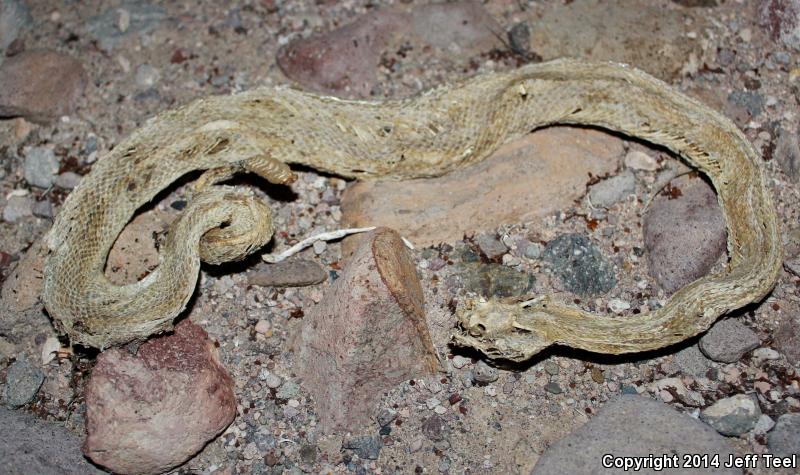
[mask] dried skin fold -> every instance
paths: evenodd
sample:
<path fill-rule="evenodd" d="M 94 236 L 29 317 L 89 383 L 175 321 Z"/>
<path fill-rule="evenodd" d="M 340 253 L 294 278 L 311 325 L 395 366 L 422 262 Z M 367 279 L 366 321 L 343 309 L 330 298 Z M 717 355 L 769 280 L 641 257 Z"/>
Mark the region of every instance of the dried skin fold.
<path fill-rule="evenodd" d="M 715 187 L 727 223 L 730 263 L 725 271 L 696 280 L 675 293 L 661 309 L 632 318 L 612 319 L 542 300 L 527 309 L 495 302 L 466 301 L 456 312 L 464 333 L 454 335 L 455 343 L 472 346 L 491 356 L 522 360 L 555 343 L 597 352 L 616 353 L 643 351 L 670 345 L 704 331 L 722 314 L 762 298 L 775 284 L 781 260 L 776 214 L 754 148 L 731 121 L 641 71 L 617 64 L 559 60 L 445 85 L 411 99 L 381 102 L 346 101 L 285 88 L 263 88 L 231 96 L 205 98 L 155 117 L 95 165 L 91 173 L 68 198 L 47 239 L 50 252 L 45 270 L 44 299 L 49 313 L 73 342 L 102 348 L 167 330 L 194 290 L 200 259 L 215 261 L 240 258 L 264 244 L 273 232 L 267 208 L 246 191 L 213 185 L 216 181 L 240 170 L 258 173 L 274 182 L 291 182 L 293 178 L 285 163 L 301 164 L 346 177 L 402 179 L 440 175 L 486 158 L 503 143 L 542 127 L 557 124 L 593 125 L 668 147 L 708 176 Z M 139 283 L 123 286 L 109 284 L 102 272 L 110 246 L 136 210 L 176 179 L 194 170 L 209 170 L 192 201 L 170 231 L 158 268 Z"/>

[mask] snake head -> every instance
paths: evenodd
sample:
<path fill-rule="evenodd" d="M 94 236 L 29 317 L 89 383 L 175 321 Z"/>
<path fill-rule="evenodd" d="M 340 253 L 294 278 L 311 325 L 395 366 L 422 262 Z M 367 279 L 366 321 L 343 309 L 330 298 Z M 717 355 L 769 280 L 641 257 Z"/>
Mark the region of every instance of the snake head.
<path fill-rule="evenodd" d="M 493 300 L 469 298 L 459 303 L 455 313 L 461 330 L 452 336 L 455 345 L 472 347 L 494 359 L 498 358 L 516 361 L 523 361 L 540 352 L 550 344 L 533 326 L 523 323 L 525 310 L 518 304 L 508 304 Z"/>

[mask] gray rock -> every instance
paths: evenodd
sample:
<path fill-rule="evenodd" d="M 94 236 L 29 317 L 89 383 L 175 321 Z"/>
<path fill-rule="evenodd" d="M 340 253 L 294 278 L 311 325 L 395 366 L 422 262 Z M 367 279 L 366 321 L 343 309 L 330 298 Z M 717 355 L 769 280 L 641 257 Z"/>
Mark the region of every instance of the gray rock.
<path fill-rule="evenodd" d="M 764 99 L 762 95 L 758 93 L 750 91 L 732 91 L 727 98 L 728 102 L 737 107 L 744 108 L 749 113 L 751 117 L 757 117 L 761 112 L 764 105 Z"/>
<path fill-rule="evenodd" d="M 30 27 L 33 21 L 29 8 L 24 0 L 2 0 L 0 3 L 0 62 L 2 62 L 2 56 L 6 49 L 17 37 L 21 31 Z"/>
<path fill-rule="evenodd" d="M 548 448 L 534 467 L 531 475 L 572 474 L 624 474 L 623 469 L 605 469 L 600 465 L 604 454 L 612 454 L 617 457 L 628 456 L 646 457 L 651 454 L 678 454 L 682 461 L 682 454 L 719 454 L 721 462 L 726 461 L 733 451 L 726 439 L 704 424 L 689 416 L 678 412 L 669 406 L 642 396 L 623 395 L 601 407 L 597 416 L 581 427 Z M 665 471 L 671 475 L 694 475 L 698 473 L 696 469 L 678 468 Z M 710 468 L 702 473 L 723 474 L 741 474 L 741 471 L 723 468 Z"/>
<path fill-rule="evenodd" d="M 124 38 L 137 34 L 146 34 L 156 29 L 161 21 L 167 17 L 166 13 L 161 7 L 142 0 L 127 0 L 117 7 L 110 8 L 101 14 L 88 20 L 87 25 L 87 34 L 98 42 L 99 47 L 106 51 L 110 51 L 117 47 Z M 119 27 L 123 24 L 120 20 L 120 10 L 124 10 L 128 16 L 128 21 L 124 28 Z"/>
<path fill-rule="evenodd" d="M 761 411 L 757 401 L 753 396 L 739 394 L 728 398 L 721 399 L 701 412 L 700 418 L 720 433 L 727 436 L 739 436 L 753 429 L 761 416 Z"/>
<path fill-rule="evenodd" d="M 797 133 L 793 133 L 784 129 L 780 129 L 777 135 L 775 150 L 773 155 L 780 167 L 789 178 L 796 182 L 800 179 L 800 144 L 798 144 L 798 137 Z"/>
<path fill-rule="evenodd" d="M 543 364 L 545 372 L 552 376 L 557 375 L 560 373 L 560 368 L 558 364 L 550 360 L 546 361 Z"/>
<path fill-rule="evenodd" d="M 564 391 L 563 390 L 560 386 L 560 385 L 555 382 L 548 382 L 544 387 L 545 391 L 552 394 L 560 394 Z"/>
<path fill-rule="evenodd" d="M 248 273 L 248 283 L 251 285 L 281 287 L 296 287 L 312 285 L 325 281 L 328 275 L 322 267 L 317 263 L 313 261 L 301 259 L 292 259 L 273 264 L 261 264 L 256 268 L 254 272 Z"/>
<path fill-rule="evenodd" d="M 530 50 L 530 28 L 527 22 L 522 21 L 516 24 L 508 31 L 508 38 L 512 51 L 518 54 L 527 54 Z"/>
<path fill-rule="evenodd" d="M 299 391 L 299 387 L 296 383 L 289 381 L 285 381 L 280 387 L 276 393 L 276 397 L 280 399 L 284 399 L 288 400 L 296 396 Z"/>
<path fill-rule="evenodd" d="M 49 188 L 54 182 L 60 166 L 59 161 L 51 148 L 45 147 L 25 147 L 24 172 L 25 179 L 30 185 L 42 188 Z"/>
<path fill-rule="evenodd" d="M 667 190 L 654 198 L 644 217 L 643 234 L 649 273 L 666 292 L 671 293 L 692 281 L 706 274 L 726 249 L 726 232 L 724 219 L 712 188 L 701 179 L 684 176 L 672 181 Z"/>
<path fill-rule="evenodd" d="M 626 171 L 618 175 L 605 180 L 601 181 L 590 187 L 589 194 L 589 198 L 593 206 L 596 206 L 608 208 L 621 201 L 627 196 L 635 192 L 635 178 L 632 172 Z"/>
<path fill-rule="evenodd" d="M 738 361 L 748 352 L 756 348 L 760 345 L 760 340 L 757 334 L 741 323 L 738 319 L 732 318 L 728 318 L 715 323 L 713 327 L 702 337 L 699 343 L 699 347 L 702 352 L 711 359 L 718 362 L 731 363 Z"/>
<path fill-rule="evenodd" d="M 499 373 L 497 369 L 488 365 L 483 360 L 479 360 L 472 371 L 472 375 L 473 379 L 476 383 L 483 384 L 487 384 L 496 381 L 499 377 Z"/>
<path fill-rule="evenodd" d="M 39 217 L 51 219 L 54 215 L 52 203 L 46 199 L 44 200 L 34 202 L 32 210 L 34 215 Z"/>
<path fill-rule="evenodd" d="M 30 363 L 27 359 L 23 357 L 12 363 L 8 369 L 3 395 L 4 403 L 8 406 L 14 408 L 25 405 L 33 399 L 44 381 L 44 375 L 40 369 Z"/>
<path fill-rule="evenodd" d="M 800 316 L 794 312 L 784 312 L 781 318 L 774 336 L 774 344 L 776 349 L 785 355 L 788 361 L 795 366 L 800 365 Z"/>
<path fill-rule="evenodd" d="M 33 201 L 31 197 L 27 196 L 11 196 L 3 210 L 3 220 L 10 223 L 14 223 L 33 214 Z"/>
<path fill-rule="evenodd" d="M 422 422 L 422 431 L 425 436 L 434 441 L 440 441 L 444 439 L 448 428 L 446 423 L 440 416 L 433 414 Z"/>
<path fill-rule="evenodd" d="M 0 422 L 4 435 L 0 444 L 0 473 L 8 475 L 67 475 L 104 474 L 85 460 L 81 455 L 79 438 L 61 425 L 43 421 L 24 411 L 13 411 L 0 406 Z"/>
<path fill-rule="evenodd" d="M 683 374 L 695 377 L 704 377 L 711 366 L 711 362 L 700 350 L 697 345 L 692 345 L 676 353 L 674 357 L 674 361 L 678 366 Z"/>
<path fill-rule="evenodd" d="M 354 451 L 361 459 L 377 460 L 382 446 L 382 440 L 380 436 L 360 436 L 345 441 L 342 445 L 343 448 Z"/>
<path fill-rule="evenodd" d="M 479 294 L 485 297 L 510 297 L 527 295 L 532 289 L 535 283 L 535 277 L 531 274 L 519 271 L 499 264 L 459 263 L 453 269 L 453 274 L 448 279 L 448 283 L 451 287 L 460 288 Z"/>
<path fill-rule="evenodd" d="M 495 234 L 480 234 L 474 237 L 474 241 L 478 246 L 483 254 L 487 256 L 490 259 L 494 259 L 499 257 L 506 253 L 508 250 L 504 243 L 499 240 Z"/>
<path fill-rule="evenodd" d="M 546 245 L 543 257 L 550 265 L 553 272 L 560 280 L 567 290 L 581 296 L 592 296 L 606 293 L 614 287 L 616 282 L 612 265 L 589 240 L 587 236 L 576 234 L 564 234 L 551 241 Z"/>
<path fill-rule="evenodd" d="M 800 413 L 788 413 L 780 416 L 773 430 L 769 433 L 767 444 L 770 452 L 777 456 L 786 457 L 795 454 L 800 454 Z"/>
<path fill-rule="evenodd" d="M 142 64 L 136 69 L 135 80 L 138 85 L 144 88 L 148 88 L 153 86 L 159 81 L 161 74 L 158 69 L 149 64 Z"/>
<path fill-rule="evenodd" d="M 82 176 L 76 173 L 69 171 L 62 173 L 55 178 L 54 184 L 59 187 L 65 189 L 74 189 L 79 184 L 82 179 Z"/>

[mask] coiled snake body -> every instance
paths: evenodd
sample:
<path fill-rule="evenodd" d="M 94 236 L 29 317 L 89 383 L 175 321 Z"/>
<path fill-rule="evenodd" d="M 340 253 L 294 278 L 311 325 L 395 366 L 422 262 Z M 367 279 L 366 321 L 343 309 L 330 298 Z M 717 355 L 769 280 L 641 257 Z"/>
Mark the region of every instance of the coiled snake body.
<path fill-rule="evenodd" d="M 473 346 L 491 356 L 522 360 L 554 342 L 591 351 L 618 353 L 642 351 L 667 346 L 704 331 L 722 314 L 763 298 L 776 283 L 781 261 L 776 214 L 762 175 L 759 155 L 731 121 L 641 71 L 618 64 L 560 60 L 477 77 L 461 83 L 442 86 L 410 99 L 380 102 L 339 100 L 287 88 L 264 88 L 230 96 L 205 98 L 154 117 L 99 161 L 67 199 L 46 239 L 50 252 L 45 265 L 44 300 L 48 312 L 73 342 L 101 348 L 168 330 L 194 291 L 201 260 L 214 263 L 240 258 L 264 245 L 273 234 L 269 209 L 249 191 L 215 184 L 239 171 L 254 172 L 275 183 L 290 183 L 294 177 L 286 164 L 301 164 L 346 177 L 363 179 L 392 177 L 399 179 L 440 175 L 483 159 L 504 142 L 550 124 L 594 125 L 667 147 L 710 177 L 727 221 L 729 262 L 725 271 L 695 280 L 671 296 L 663 307 L 646 314 L 622 318 L 597 316 L 543 299 L 528 308 L 492 301 L 466 300 L 456 311 L 463 331 L 454 336 L 456 343 Z M 136 210 L 179 177 L 196 170 L 207 170 L 199 180 L 192 200 L 170 230 L 161 251 L 160 266 L 136 284 L 112 285 L 102 273 L 112 244 Z"/>

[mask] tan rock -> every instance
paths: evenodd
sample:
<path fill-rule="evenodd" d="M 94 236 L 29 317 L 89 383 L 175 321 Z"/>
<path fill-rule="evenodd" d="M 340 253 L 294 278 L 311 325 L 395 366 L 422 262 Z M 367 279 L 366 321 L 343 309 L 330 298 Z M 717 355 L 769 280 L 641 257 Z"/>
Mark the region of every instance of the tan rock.
<path fill-rule="evenodd" d="M 423 293 L 413 261 L 396 231 L 380 228 L 368 234 L 338 279 L 325 293 L 320 303 L 308 311 L 299 346 L 299 370 L 303 386 L 313 395 L 324 432 L 357 431 L 369 422 L 384 391 L 406 380 L 434 373 L 438 363 L 425 321 Z"/>
<path fill-rule="evenodd" d="M 156 210 L 150 210 L 137 216 L 125 227 L 110 251 L 106 266 L 106 275 L 112 283 L 119 285 L 129 284 L 140 280 L 156 267 L 160 261 L 157 246 L 157 235 L 164 232 L 173 217 L 167 213 Z"/>
<path fill-rule="evenodd" d="M 440 177 L 399 182 L 357 182 L 346 191 L 342 199 L 343 227 L 386 226 L 395 229 L 415 245 L 428 246 L 444 242 L 453 242 L 477 232 L 492 230 L 501 224 L 535 221 L 565 208 L 584 194 L 589 176 L 604 176 L 616 170 L 624 146 L 620 139 L 599 131 L 563 127 L 542 130 L 505 145 L 489 158 L 475 165 Z M 354 246 L 346 241 L 345 253 Z"/>
<path fill-rule="evenodd" d="M 115 348 L 101 353 L 85 391 L 87 434 L 83 447 L 84 454 L 96 463 L 118 473 L 135 474 L 152 474 L 164 472 L 185 462 L 230 424 L 236 415 L 236 404 L 232 379 L 219 362 L 214 346 L 203 329 L 187 319 L 175 326 L 174 334 L 155 338 L 141 345 L 136 355 L 123 348 Z"/>
<path fill-rule="evenodd" d="M 0 68 L 0 116 L 6 117 L 21 116 L 28 120 L 43 123 L 70 113 L 75 101 L 84 90 L 87 80 L 85 70 L 79 61 L 65 54 L 48 50 L 30 50 L 5 60 Z"/>
<path fill-rule="evenodd" d="M 43 270 L 46 251 L 43 241 L 39 239 L 32 245 L 9 274 L 2 287 L 0 302 L 0 308 L 4 308 L 9 312 L 22 312 L 41 305 L 40 299 L 43 283 Z M 0 316 L 1 321 L 4 316 Z"/>

